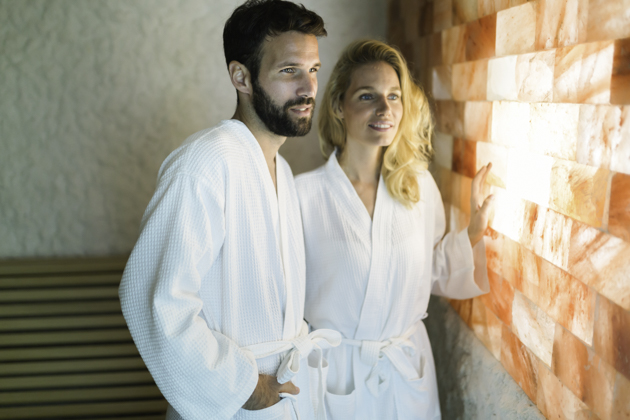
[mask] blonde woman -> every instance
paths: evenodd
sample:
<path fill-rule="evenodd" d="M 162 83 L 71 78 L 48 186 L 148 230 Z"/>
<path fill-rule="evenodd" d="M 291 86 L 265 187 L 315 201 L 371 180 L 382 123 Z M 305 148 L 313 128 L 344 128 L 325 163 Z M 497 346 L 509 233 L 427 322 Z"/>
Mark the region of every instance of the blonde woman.
<path fill-rule="evenodd" d="M 491 199 L 482 197 L 481 188 L 490 167 L 483 167 L 472 181 L 471 222 L 467 230 L 445 234 L 445 216 L 440 194 L 427 168 L 431 153 L 432 120 L 426 97 L 410 77 L 405 61 L 397 50 L 380 41 L 358 41 L 347 47 L 335 67 L 325 93 L 319 118 L 320 146 L 328 162 L 317 170 L 298 176 L 296 182 L 304 225 L 307 276 L 305 317 L 314 329 L 327 328 L 340 331 L 344 339 L 341 346 L 326 351 L 326 406 L 330 419 L 440 419 L 440 413 L 432 352 L 423 321 L 431 293 L 461 299 L 479 295 L 489 290 L 485 266 L 485 253 L 482 239 Z"/>

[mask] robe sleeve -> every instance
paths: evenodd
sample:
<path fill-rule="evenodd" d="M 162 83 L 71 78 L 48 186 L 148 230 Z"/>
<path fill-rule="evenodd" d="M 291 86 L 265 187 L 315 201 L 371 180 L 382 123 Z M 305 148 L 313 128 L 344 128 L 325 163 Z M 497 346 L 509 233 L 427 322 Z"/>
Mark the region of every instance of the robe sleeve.
<path fill-rule="evenodd" d="M 434 214 L 434 224 L 435 228 L 433 242 L 432 281 L 432 294 L 455 299 L 466 299 L 481 295 L 489 292 L 489 282 L 487 272 L 484 238 L 472 248 L 466 229 L 458 233 L 452 231 L 444 235 L 445 229 L 445 219 L 444 208 L 439 191 L 432 177 L 428 175 L 429 181 L 430 199 L 435 203 Z"/>
<path fill-rule="evenodd" d="M 181 173 L 160 180 L 154 196 L 145 213 L 139 239 L 131 255 L 124 273 L 119 292 L 123 313 L 137 348 L 160 390 L 169 403 L 185 419 L 230 419 L 251 395 L 258 381 L 258 373 L 256 363 L 251 353 L 242 350 L 234 341 L 217 331 L 210 330 L 201 314 L 203 304 L 199 294 L 202 276 L 216 259 L 224 239 L 224 187 L 219 183 Z M 216 284 L 217 291 L 226 285 Z"/>

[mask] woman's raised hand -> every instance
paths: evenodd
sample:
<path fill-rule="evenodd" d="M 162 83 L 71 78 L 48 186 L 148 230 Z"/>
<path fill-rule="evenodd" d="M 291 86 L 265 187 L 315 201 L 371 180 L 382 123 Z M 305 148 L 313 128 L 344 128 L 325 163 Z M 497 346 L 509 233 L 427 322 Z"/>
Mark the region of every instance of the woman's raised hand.
<path fill-rule="evenodd" d="M 471 191 L 471 202 L 470 211 L 471 209 L 470 222 L 468 228 L 468 235 L 472 246 L 475 246 L 481 240 L 488 225 L 488 218 L 490 207 L 493 201 L 493 194 L 484 198 L 483 188 L 486 178 L 492 167 L 492 162 L 478 170 L 472 182 Z"/>

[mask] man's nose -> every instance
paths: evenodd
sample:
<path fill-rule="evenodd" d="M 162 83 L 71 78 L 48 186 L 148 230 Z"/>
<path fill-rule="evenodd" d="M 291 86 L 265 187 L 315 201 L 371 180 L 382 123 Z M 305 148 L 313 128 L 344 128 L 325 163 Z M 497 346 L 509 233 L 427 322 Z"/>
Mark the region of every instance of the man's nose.
<path fill-rule="evenodd" d="M 317 83 L 317 72 L 309 72 L 302 78 L 297 94 L 298 96 L 308 98 L 313 98 L 316 96 L 318 84 Z"/>

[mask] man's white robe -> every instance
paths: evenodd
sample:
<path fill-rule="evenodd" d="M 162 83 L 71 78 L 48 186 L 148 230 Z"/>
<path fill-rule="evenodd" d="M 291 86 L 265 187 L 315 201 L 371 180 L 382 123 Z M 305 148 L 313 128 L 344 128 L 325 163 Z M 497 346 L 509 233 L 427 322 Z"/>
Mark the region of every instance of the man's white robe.
<path fill-rule="evenodd" d="M 345 340 L 339 347 L 324 351 L 328 362 L 326 404 L 329 417 L 334 420 L 349 419 L 440 419 L 440 413 L 434 362 L 426 330 L 423 321 L 431 293 L 458 299 L 472 297 L 489 291 L 483 241 L 472 250 L 466 231 L 445 235 L 445 216 L 440 194 L 431 175 L 425 171 L 418 176 L 421 199 L 410 210 L 390 196 L 382 177 L 379 182 L 373 220 L 333 154 L 326 165 L 312 172 L 298 176 L 296 182 L 303 218 L 306 255 L 306 291 L 305 318 L 314 329 L 327 328 L 340 331 Z M 400 337 L 398 346 L 391 346 L 379 353 L 378 343 Z M 479 269 L 475 271 L 473 259 L 478 261 Z M 348 339 L 355 342 L 349 346 Z"/>
<path fill-rule="evenodd" d="M 167 158 L 160 169 L 156 191 L 143 217 L 140 236 L 125 270 L 120 289 L 122 309 L 135 343 L 153 378 L 170 405 L 167 418 L 202 419 L 223 419 L 236 418 L 261 419 L 292 418 L 293 407 L 287 398 L 266 410 L 248 411 L 240 409 L 254 391 L 260 373 L 275 375 L 284 353 L 257 360 L 243 347 L 259 343 L 293 339 L 298 335 L 303 322 L 304 280 L 305 272 L 303 237 L 299 205 L 291 171 L 285 160 L 276 155 L 277 195 L 260 146 L 245 125 L 235 120 L 226 120 L 215 127 L 194 134 Z M 297 399 L 302 420 L 312 418 L 307 369 L 302 369 L 293 381 L 302 391 Z"/>

